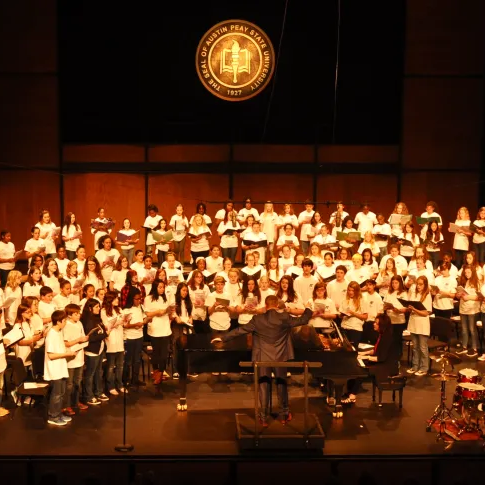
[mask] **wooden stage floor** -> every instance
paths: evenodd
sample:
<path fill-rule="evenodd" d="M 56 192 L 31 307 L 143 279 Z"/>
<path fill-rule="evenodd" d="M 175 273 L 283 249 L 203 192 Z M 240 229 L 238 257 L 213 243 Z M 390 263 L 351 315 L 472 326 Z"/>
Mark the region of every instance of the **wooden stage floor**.
<path fill-rule="evenodd" d="M 155 456 L 235 456 L 240 454 L 235 437 L 235 413 L 253 414 L 253 398 L 252 377 L 235 374 L 216 376 L 203 374 L 188 383 L 188 412 L 177 412 L 178 394 L 177 381 L 168 381 L 162 385 L 162 393 L 158 393 L 151 384 L 127 395 L 127 441 L 136 446 L 131 455 Z M 435 455 L 451 452 L 435 440 L 436 434 L 425 432 L 425 422 L 431 415 L 439 400 L 439 383 L 430 377 L 416 377 L 410 376 L 404 392 L 404 405 L 401 411 L 392 401 L 390 392 L 385 392 L 382 409 L 372 402 L 371 383 L 365 382 L 356 404 L 346 408 L 343 419 L 333 419 L 316 381 L 310 388 L 310 411 L 318 416 L 326 435 L 325 447 L 321 456 L 404 455 Z M 0 455 L 35 456 L 115 455 L 114 446 L 122 440 L 122 395 L 79 414 L 66 427 L 55 427 L 44 423 L 42 407 L 30 409 L 24 405 L 16 410 L 14 419 L 4 418 L 0 421 Z M 303 412 L 303 385 L 301 376 L 293 376 L 289 382 L 290 405 L 294 412 Z M 482 453 L 478 442 L 454 442 L 451 453 Z M 481 372 L 485 372 L 485 365 L 475 361 L 464 361 L 459 367 L 475 367 Z M 454 391 L 456 382 L 449 382 L 447 391 L 449 400 Z"/>

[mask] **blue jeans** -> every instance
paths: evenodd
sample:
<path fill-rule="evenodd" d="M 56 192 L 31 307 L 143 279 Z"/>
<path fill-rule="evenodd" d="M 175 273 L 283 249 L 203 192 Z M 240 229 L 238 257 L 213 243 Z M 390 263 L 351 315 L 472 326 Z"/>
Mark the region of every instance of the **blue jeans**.
<path fill-rule="evenodd" d="M 310 242 L 308 241 L 300 241 L 301 247 L 301 251 L 306 257 L 308 254 L 309 249 L 310 245 Z"/>
<path fill-rule="evenodd" d="M 131 370 L 131 383 L 135 384 L 138 382 L 141 363 L 141 354 L 143 346 L 143 337 L 136 339 L 129 339 L 125 340 L 125 349 L 126 353 L 125 358 L 123 376 L 123 382 L 128 382 L 130 375 Z"/>
<path fill-rule="evenodd" d="M 107 387 L 109 391 L 110 391 L 116 388 L 119 389 L 123 387 L 122 377 L 123 373 L 124 359 L 124 352 L 115 352 L 111 353 L 106 353 L 107 357 L 108 367 L 106 381 L 107 379 Z"/>
<path fill-rule="evenodd" d="M 51 391 L 49 400 L 48 411 L 48 415 L 49 419 L 55 419 L 59 417 L 62 412 L 62 408 L 63 400 L 66 388 L 66 378 L 50 381 Z"/>
<path fill-rule="evenodd" d="M 477 351 L 478 345 L 478 335 L 476 323 L 480 314 L 476 314 L 468 315 L 460 314 L 461 328 L 461 337 L 463 349 L 466 350 L 468 346 L 469 333 L 472 341 L 472 349 Z"/>
<path fill-rule="evenodd" d="M 485 242 L 483 243 L 477 244 L 475 243 L 473 244 L 477 259 L 480 264 L 484 264 L 485 262 Z"/>
<path fill-rule="evenodd" d="M 66 383 L 66 390 L 64 398 L 64 408 L 68 408 L 70 407 L 77 406 L 79 402 L 79 398 L 81 390 L 81 386 L 83 370 L 83 366 L 75 368 L 68 368 L 69 376 Z"/>
<path fill-rule="evenodd" d="M 128 261 L 128 265 L 131 266 L 132 262 L 133 262 L 134 254 L 135 249 L 133 248 L 129 249 L 121 249 L 121 252 L 122 256 L 126 257 Z"/>
<path fill-rule="evenodd" d="M 84 379 L 84 397 L 86 401 L 90 401 L 94 397 L 98 397 L 103 394 L 102 377 L 102 355 L 95 356 L 91 356 L 85 355 L 86 369 Z"/>
<path fill-rule="evenodd" d="M 421 371 L 428 372 L 429 368 L 428 343 L 428 336 L 417 334 L 411 333 L 411 338 L 413 346 L 412 369 L 416 371 Z"/>
<path fill-rule="evenodd" d="M 230 258 L 234 265 L 236 256 L 237 250 L 239 248 L 235 247 L 237 248 L 221 248 L 222 250 L 222 254 L 223 258 Z"/>

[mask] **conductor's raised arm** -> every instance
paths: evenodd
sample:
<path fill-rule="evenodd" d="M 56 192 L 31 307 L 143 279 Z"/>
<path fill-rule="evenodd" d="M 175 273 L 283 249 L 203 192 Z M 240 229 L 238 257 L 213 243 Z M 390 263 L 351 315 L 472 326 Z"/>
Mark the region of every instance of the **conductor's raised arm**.
<path fill-rule="evenodd" d="M 288 323 L 291 328 L 308 324 L 308 323 L 312 317 L 313 313 L 313 311 L 307 305 L 304 312 L 301 316 L 297 316 L 299 317 L 289 315 L 288 322 Z"/>

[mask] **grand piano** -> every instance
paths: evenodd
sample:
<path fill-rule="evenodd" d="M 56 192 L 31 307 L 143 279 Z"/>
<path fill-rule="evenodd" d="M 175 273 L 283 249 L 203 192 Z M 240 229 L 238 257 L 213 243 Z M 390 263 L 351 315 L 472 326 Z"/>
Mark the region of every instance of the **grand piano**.
<path fill-rule="evenodd" d="M 348 379 L 363 378 L 368 376 L 366 369 L 360 366 L 357 357 L 357 352 L 337 326 L 325 329 L 323 334 L 318 334 L 313 327 L 308 325 L 295 328 L 291 331 L 295 354 L 295 361 L 321 362 L 323 367 L 312 369 L 311 373 L 314 377 L 332 382 L 335 390 L 335 407 L 333 413 L 334 417 L 342 417 L 341 395 Z M 180 399 L 177 407 L 178 411 L 187 411 L 187 373 L 225 372 L 230 373 L 239 373 L 243 370 L 238 364 L 243 361 L 251 361 L 252 335 L 243 335 L 224 343 L 222 347 L 215 347 L 211 342 L 212 335 L 208 334 L 183 335 L 177 342 Z"/>

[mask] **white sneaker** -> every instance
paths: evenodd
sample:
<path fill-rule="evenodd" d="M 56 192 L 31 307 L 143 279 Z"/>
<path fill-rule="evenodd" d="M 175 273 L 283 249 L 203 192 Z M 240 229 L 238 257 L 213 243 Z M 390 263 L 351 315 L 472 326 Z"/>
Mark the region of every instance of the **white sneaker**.
<path fill-rule="evenodd" d="M 114 396 L 118 396 L 119 394 L 117 390 L 115 389 L 111 389 L 109 392 L 110 394 Z"/>
<path fill-rule="evenodd" d="M 464 354 L 468 353 L 468 350 L 466 349 L 462 349 L 462 350 L 455 352 L 458 354 Z"/>
<path fill-rule="evenodd" d="M 426 371 L 419 371 L 415 372 L 415 375 L 418 376 L 424 376 L 428 374 L 428 372 Z"/>
<path fill-rule="evenodd" d="M 409 374 L 414 374 L 418 371 L 416 370 L 415 370 L 411 368 L 410 368 L 405 371 Z"/>
<path fill-rule="evenodd" d="M 485 361 L 485 354 L 482 354 L 477 360 L 481 361 Z"/>

